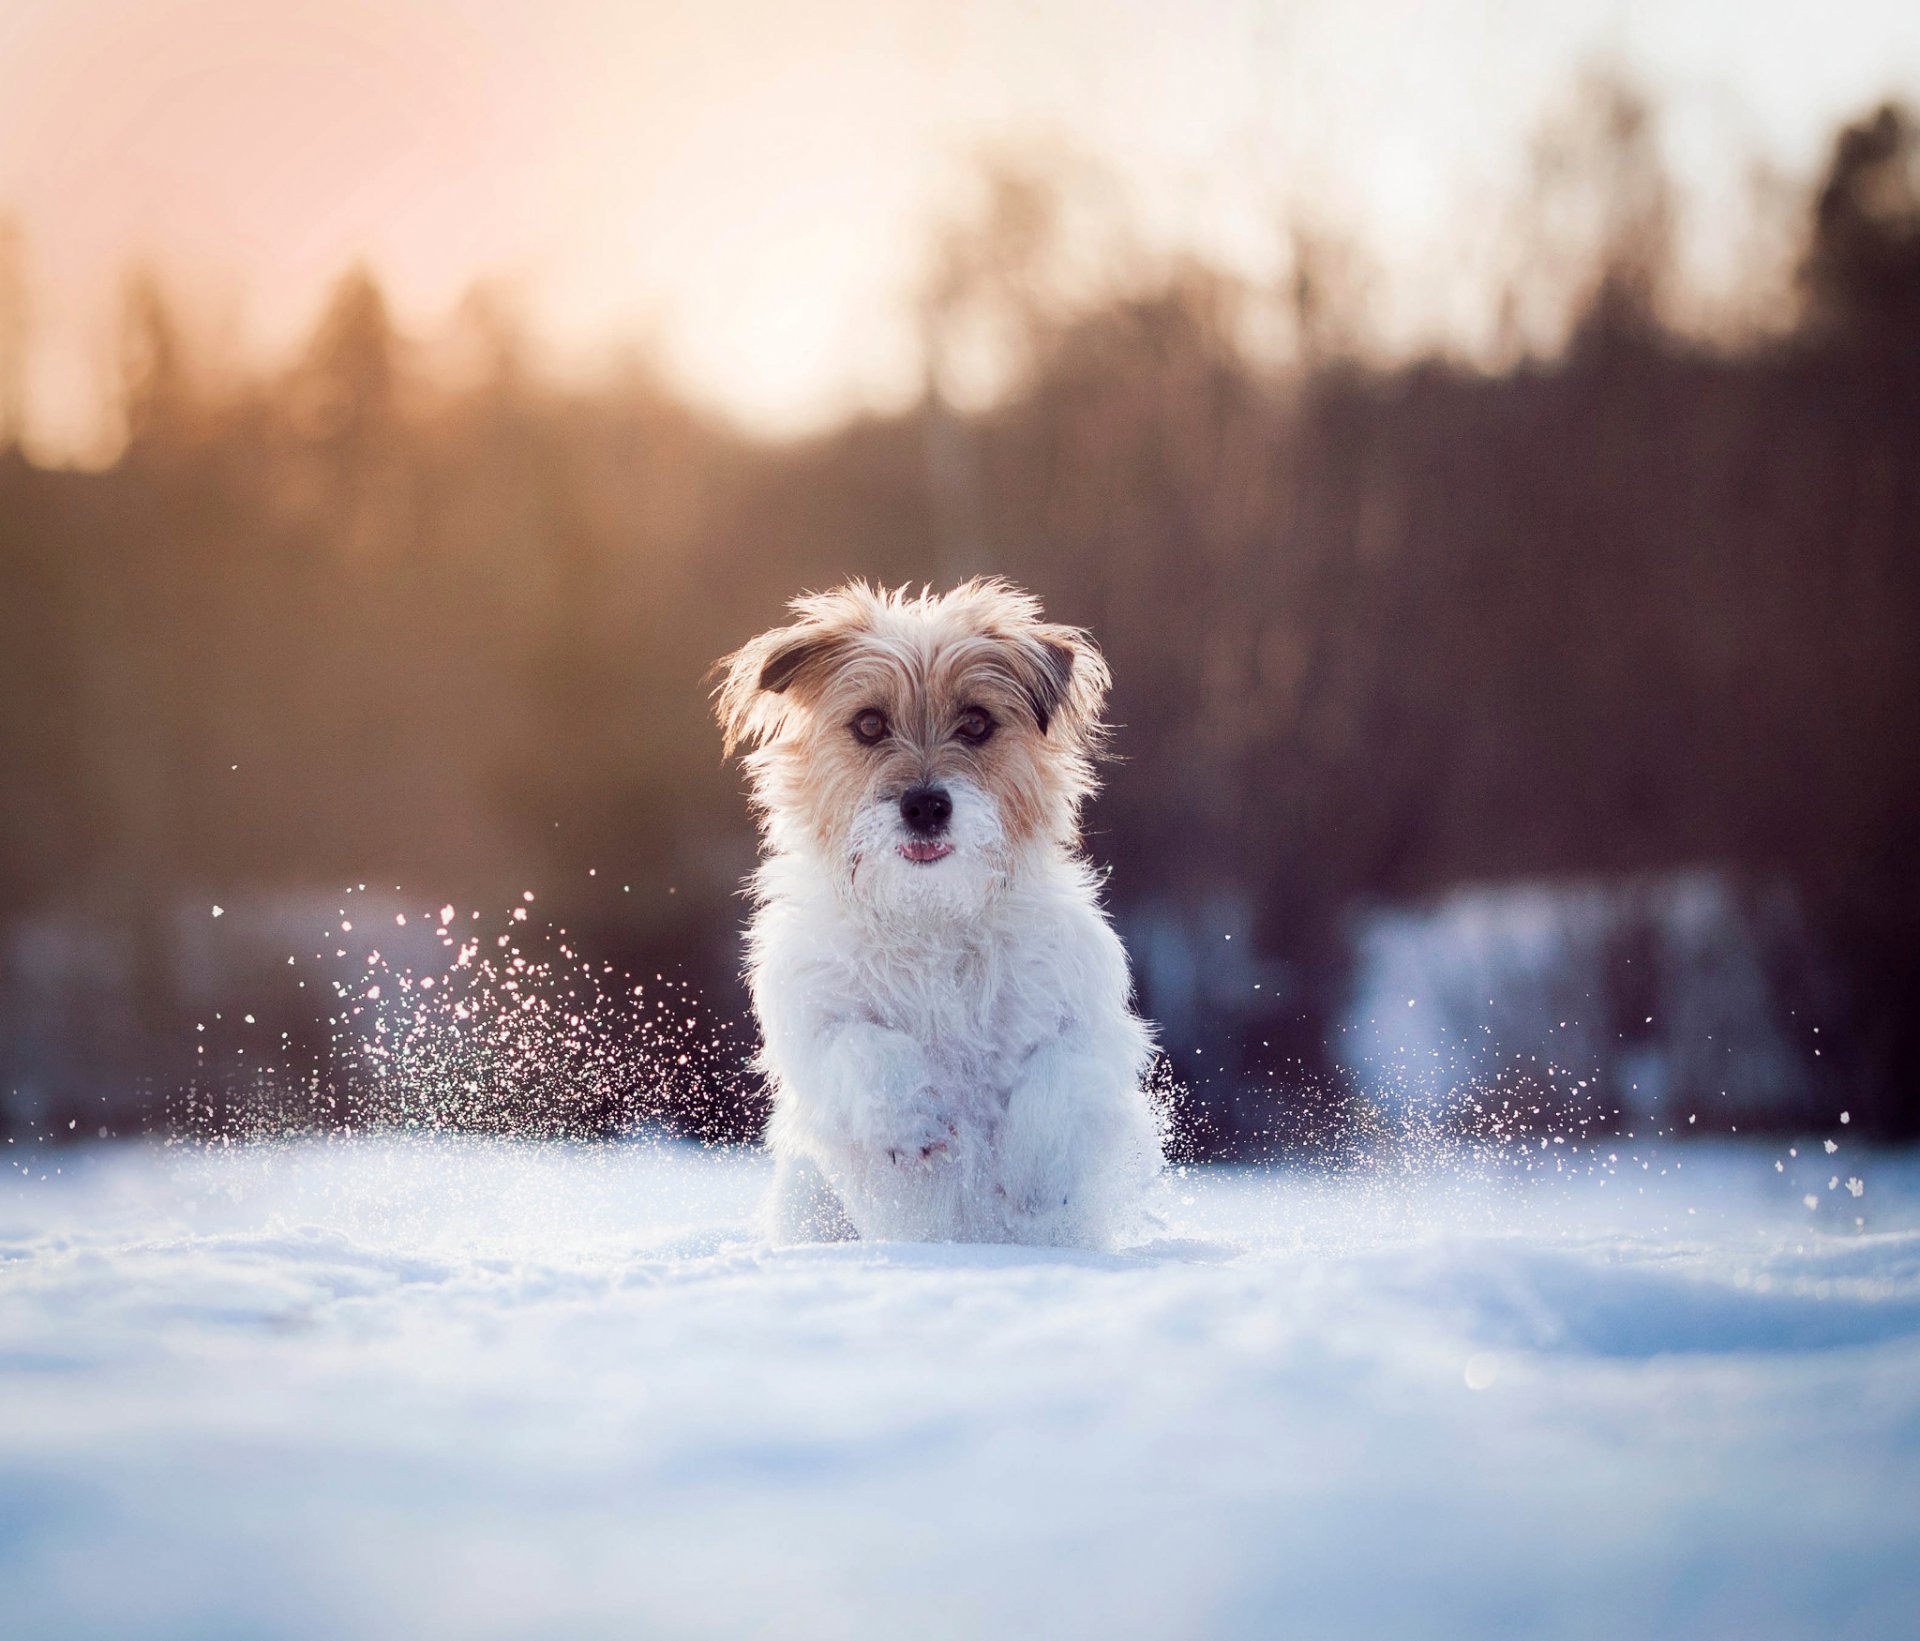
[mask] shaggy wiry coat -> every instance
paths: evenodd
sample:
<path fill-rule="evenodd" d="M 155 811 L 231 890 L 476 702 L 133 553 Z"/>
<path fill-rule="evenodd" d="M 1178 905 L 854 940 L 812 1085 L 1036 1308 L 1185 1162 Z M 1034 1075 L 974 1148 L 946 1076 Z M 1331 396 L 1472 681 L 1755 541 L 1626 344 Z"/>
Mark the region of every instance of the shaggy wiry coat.
<path fill-rule="evenodd" d="M 1161 1151 L 1156 1114 L 1141 1088 L 1152 1040 L 1131 1007 L 1128 963 L 1078 851 L 1078 808 L 1091 791 L 1107 668 L 1085 633 L 1045 623 L 1034 600 L 1001 582 L 973 581 L 945 595 L 909 597 L 856 585 L 794 601 L 795 624 L 761 635 L 725 662 L 718 707 L 730 750 L 742 744 L 765 843 L 749 940 L 749 976 L 775 1108 L 767 1137 L 778 1162 L 771 1228 L 780 1241 L 839 1236 L 1105 1245 L 1128 1232 Z M 943 805 L 932 829 L 913 807 L 916 792 Z"/>

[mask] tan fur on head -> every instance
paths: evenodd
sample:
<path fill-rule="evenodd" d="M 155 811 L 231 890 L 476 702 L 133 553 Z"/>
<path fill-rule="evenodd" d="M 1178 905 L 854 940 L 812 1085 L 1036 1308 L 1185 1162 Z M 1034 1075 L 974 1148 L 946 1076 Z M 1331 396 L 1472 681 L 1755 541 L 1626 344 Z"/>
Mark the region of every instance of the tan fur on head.
<path fill-rule="evenodd" d="M 760 635 L 722 662 L 716 705 L 728 755 L 744 745 L 754 799 L 768 823 L 796 821 L 821 845 L 835 851 L 861 802 L 895 796 L 917 784 L 965 776 L 995 799 L 1010 845 L 1048 839 L 1070 847 L 1076 839 L 1080 804 L 1096 787 L 1091 760 L 1105 734 L 1099 715 L 1110 680 L 1106 664 L 1086 632 L 1045 622 L 1033 597 L 999 579 L 974 579 L 945 594 L 878 589 L 859 582 L 793 600 L 794 623 Z M 855 732 L 856 719 L 869 710 L 885 715 L 886 736 L 870 745 Z M 971 709 L 988 714 L 993 728 L 975 745 L 960 732 Z"/>

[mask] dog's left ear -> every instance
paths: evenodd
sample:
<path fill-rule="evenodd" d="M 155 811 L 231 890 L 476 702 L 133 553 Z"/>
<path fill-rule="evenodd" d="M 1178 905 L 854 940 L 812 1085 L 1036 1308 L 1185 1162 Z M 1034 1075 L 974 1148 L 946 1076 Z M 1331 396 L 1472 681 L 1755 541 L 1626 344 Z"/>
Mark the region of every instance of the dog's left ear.
<path fill-rule="evenodd" d="M 1057 734 L 1079 742 L 1098 732 L 1100 712 L 1110 683 L 1109 668 L 1088 634 L 1078 628 L 1036 623 L 1010 640 L 1015 659 L 1014 669 L 1021 693 L 1033 712 L 1036 725 L 1043 735 Z"/>

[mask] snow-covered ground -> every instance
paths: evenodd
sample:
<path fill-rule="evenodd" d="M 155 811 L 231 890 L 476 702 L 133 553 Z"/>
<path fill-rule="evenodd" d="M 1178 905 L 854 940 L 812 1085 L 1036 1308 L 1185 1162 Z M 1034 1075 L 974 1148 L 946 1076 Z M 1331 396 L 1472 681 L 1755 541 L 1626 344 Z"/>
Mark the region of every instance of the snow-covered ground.
<path fill-rule="evenodd" d="M 36 1636 L 1068 1637 L 1911 1636 L 1920 1630 L 1920 1160 L 1805 1146 L 1621 1148 L 1599 1167 L 1478 1168 L 1445 1156 L 1336 1179 L 1289 1172 L 1196 1171 L 1171 1183 L 1166 1236 L 1126 1255 L 880 1245 L 769 1251 L 752 1230 L 761 1160 L 673 1147 L 323 1143 L 217 1152 L 7 1150 L 0 1185 L 0 1635 Z"/>

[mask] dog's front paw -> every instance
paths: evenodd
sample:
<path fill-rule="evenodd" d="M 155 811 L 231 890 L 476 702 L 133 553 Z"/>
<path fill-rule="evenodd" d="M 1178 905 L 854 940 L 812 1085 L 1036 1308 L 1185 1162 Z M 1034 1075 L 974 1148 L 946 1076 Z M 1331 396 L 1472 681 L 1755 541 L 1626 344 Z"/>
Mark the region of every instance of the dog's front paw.
<path fill-rule="evenodd" d="M 957 1129 L 943 1114 L 932 1110 L 920 1110 L 902 1115 L 902 1120 L 879 1148 L 886 1159 L 896 1166 L 931 1166 L 950 1157 L 952 1143 L 957 1137 Z"/>
<path fill-rule="evenodd" d="M 1064 1182 L 1044 1172 L 1023 1170 L 1003 1177 L 993 1189 L 1012 1215 L 1019 1219 L 1042 1220 L 1057 1215 L 1070 1206 L 1070 1190 Z"/>

